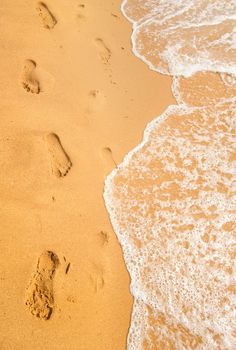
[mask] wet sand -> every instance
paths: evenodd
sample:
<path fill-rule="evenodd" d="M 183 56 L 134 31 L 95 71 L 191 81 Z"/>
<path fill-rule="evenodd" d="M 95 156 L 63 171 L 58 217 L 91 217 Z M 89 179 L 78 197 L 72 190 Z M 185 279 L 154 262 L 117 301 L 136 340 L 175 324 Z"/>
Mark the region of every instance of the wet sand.
<path fill-rule="evenodd" d="M 131 290 L 134 297 L 132 316 L 127 349 L 132 350 L 143 349 L 234 349 L 236 340 L 234 319 L 235 301 L 235 276 L 234 272 L 235 252 L 235 164 L 235 64 L 233 28 L 235 24 L 232 15 L 236 11 L 235 2 L 224 2 L 186 1 L 182 2 L 164 1 L 124 0 L 122 10 L 133 26 L 132 41 L 134 54 L 148 65 L 152 70 L 173 76 L 172 90 L 177 101 L 149 123 L 145 130 L 142 142 L 129 152 L 122 163 L 106 179 L 104 198 L 114 228 L 122 247 L 127 268 L 131 276 Z"/>
<path fill-rule="evenodd" d="M 1 4 L 1 83 L 0 100 L 1 112 L 0 159 L 2 171 L 0 181 L 1 204 L 0 269 L 1 292 L 0 297 L 1 312 L 0 319 L 0 349 L 48 349 L 118 350 L 125 349 L 132 305 L 132 299 L 129 290 L 130 279 L 124 263 L 120 246 L 112 229 L 102 196 L 105 177 L 141 139 L 146 124 L 165 110 L 168 105 L 175 103 L 171 93 L 171 79 L 153 72 L 132 54 L 130 41 L 131 27 L 120 11 L 120 2 L 101 1 L 69 2 L 64 0 L 52 1 L 43 4 L 26 0 L 21 2 L 3 0 Z"/>

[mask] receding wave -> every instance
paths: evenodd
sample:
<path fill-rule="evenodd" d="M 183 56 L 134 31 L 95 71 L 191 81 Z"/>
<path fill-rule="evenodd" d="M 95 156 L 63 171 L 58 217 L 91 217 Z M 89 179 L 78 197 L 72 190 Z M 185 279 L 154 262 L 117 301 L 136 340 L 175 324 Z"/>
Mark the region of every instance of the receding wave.
<path fill-rule="evenodd" d="M 235 0 L 182 0 L 178 1 L 174 0 L 147 1 L 143 0 L 126 0 L 122 7 L 125 14 L 133 22 L 134 28 L 132 36 L 133 50 L 136 55 L 148 64 L 150 68 L 164 74 L 179 75 L 189 76 L 198 71 L 204 70 L 236 74 L 236 30 L 235 26 L 236 12 L 236 4 Z"/>
<path fill-rule="evenodd" d="M 166 111 L 147 126 L 143 140 L 106 179 L 104 195 L 106 205 L 115 231 L 122 246 L 126 264 L 131 277 L 131 291 L 134 297 L 132 317 L 127 343 L 128 350 L 183 349 L 236 349 L 236 325 L 235 320 L 236 298 L 236 141 L 235 133 L 236 128 L 236 44 L 235 29 L 236 1 L 187 0 L 183 1 L 169 0 L 126 0 L 122 5 L 123 14 L 133 23 L 133 52 L 157 72 L 173 75 L 172 88 L 177 104 L 168 107 Z"/>

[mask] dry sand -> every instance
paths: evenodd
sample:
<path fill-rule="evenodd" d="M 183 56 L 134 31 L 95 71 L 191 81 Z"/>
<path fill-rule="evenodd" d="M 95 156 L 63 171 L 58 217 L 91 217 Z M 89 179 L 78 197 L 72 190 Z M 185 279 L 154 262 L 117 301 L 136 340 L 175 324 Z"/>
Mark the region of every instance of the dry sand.
<path fill-rule="evenodd" d="M 1 76 L 0 162 L 1 166 L 0 189 L 1 210 L 0 261 L 0 349 L 69 350 L 125 350 L 132 305 L 132 300 L 129 290 L 129 276 L 124 263 L 120 246 L 112 229 L 102 196 L 105 177 L 141 139 L 145 125 L 174 101 L 170 88 L 171 80 L 152 71 L 132 54 L 130 40 L 131 26 L 120 13 L 120 1 L 98 0 L 79 1 L 49 0 L 44 4 L 29 0 L 2 0 L 0 5 L 1 17 L 1 44 L 0 48 Z"/>

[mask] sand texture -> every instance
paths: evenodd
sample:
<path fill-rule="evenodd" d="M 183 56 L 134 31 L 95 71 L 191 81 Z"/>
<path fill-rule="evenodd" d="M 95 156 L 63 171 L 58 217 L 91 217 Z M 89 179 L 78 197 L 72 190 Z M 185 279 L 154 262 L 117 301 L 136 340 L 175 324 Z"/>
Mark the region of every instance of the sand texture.
<path fill-rule="evenodd" d="M 26 0 L 2 0 L 0 6 L 1 16 L 0 77 L 1 81 L 0 98 L 0 163 L 1 167 L 0 186 L 1 225 L 0 242 L 0 309 L 0 350 L 27 350 L 125 350 L 133 300 L 129 291 L 130 279 L 124 263 L 120 246 L 111 226 L 103 199 L 104 178 L 120 163 L 127 152 L 140 142 L 145 125 L 173 103 L 170 78 L 158 75 L 132 54 L 130 41 L 131 27 L 120 11 L 120 1 L 103 0 L 71 1 L 64 0 L 41 2 Z"/>

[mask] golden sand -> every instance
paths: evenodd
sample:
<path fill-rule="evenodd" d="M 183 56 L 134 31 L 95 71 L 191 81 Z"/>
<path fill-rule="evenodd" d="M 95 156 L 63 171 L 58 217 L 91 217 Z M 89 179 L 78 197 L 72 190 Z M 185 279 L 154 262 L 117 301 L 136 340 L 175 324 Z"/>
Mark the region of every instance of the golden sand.
<path fill-rule="evenodd" d="M 86 0 L 86 2 L 61 0 L 48 2 L 1 0 L 1 45 L 0 49 L 1 77 L 0 162 L 1 166 L 0 189 L 1 196 L 0 275 L 0 349 L 69 350 L 125 350 L 132 305 L 132 300 L 129 290 L 129 277 L 124 264 L 120 246 L 112 229 L 102 196 L 105 177 L 141 139 L 145 125 L 174 101 L 170 88 L 171 80 L 153 72 L 132 54 L 130 40 L 131 28 L 120 12 L 120 2 Z M 46 312 L 38 301 L 38 296 L 45 301 Z M 50 260 L 53 256 L 58 260 L 55 267 Z"/>

